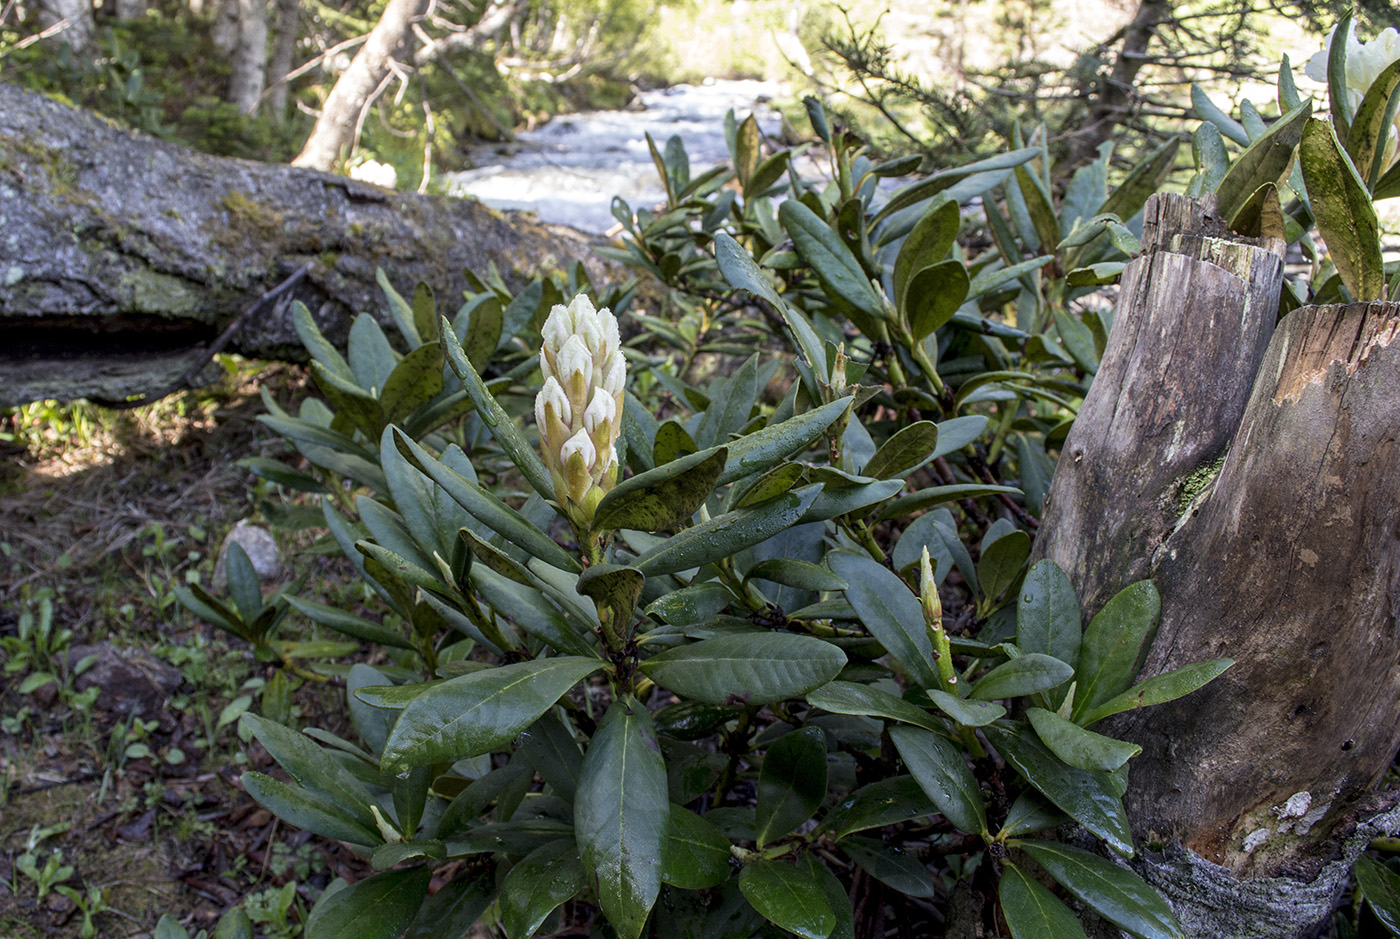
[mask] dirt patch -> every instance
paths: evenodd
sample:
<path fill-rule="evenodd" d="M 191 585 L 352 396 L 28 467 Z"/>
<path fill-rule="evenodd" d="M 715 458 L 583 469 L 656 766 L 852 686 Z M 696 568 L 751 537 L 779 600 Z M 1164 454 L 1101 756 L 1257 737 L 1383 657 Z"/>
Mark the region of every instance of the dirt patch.
<path fill-rule="evenodd" d="M 243 457 L 280 455 L 281 440 L 257 422 L 262 386 L 284 403 L 305 397 L 306 374 L 292 366 L 256 366 L 230 359 L 219 385 L 123 413 L 49 403 L 0 412 L 0 698 L 0 937 L 148 937 L 162 914 L 171 914 L 195 934 L 241 903 L 262 939 L 299 936 L 303 914 L 334 875 L 363 876 L 364 863 L 341 847 L 290 829 L 250 800 L 236 782 L 245 769 L 275 770 L 263 751 L 238 740 L 236 717 L 273 674 L 241 643 L 200 622 L 177 603 L 171 585 L 193 577 L 209 585 L 219 542 L 236 521 L 249 517 L 270 526 L 287 555 L 306 549 L 319 534 L 290 521 L 275 491 L 236 464 Z M 350 734 L 339 717 L 341 688 L 297 681 L 285 702 L 290 718 Z M 134 655 L 162 679 L 127 696 L 100 677 Z M 348 572 L 311 553 L 296 564 L 317 574 L 317 591 L 338 588 Z"/>

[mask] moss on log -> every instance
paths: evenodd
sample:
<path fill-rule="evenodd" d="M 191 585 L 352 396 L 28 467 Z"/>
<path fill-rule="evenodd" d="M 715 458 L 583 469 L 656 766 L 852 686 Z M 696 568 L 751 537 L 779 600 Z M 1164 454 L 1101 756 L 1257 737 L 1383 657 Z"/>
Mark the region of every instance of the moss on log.
<path fill-rule="evenodd" d="M 595 239 L 568 228 L 543 224 L 527 214 L 497 212 L 475 202 L 398 192 L 312 170 L 204 155 L 130 130 L 59 101 L 0 83 L 0 406 L 48 397 L 117 399 L 158 388 L 180 373 L 221 327 L 291 272 L 309 262 L 311 270 L 291 295 L 306 304 L 331 336 L 342 336 L 355 312 L 385 313 L 374 272 L 381 267 L 398 290 L 408 294 L 419 281 L 430 284 L 449 313 L 466 287 L 464 269 L 484 270 L 490 261 L 515 283 L 582 259 L 594 276 L 604 276 L 605 264 L 591 255 Z M 285 303 L 254 316 L 234 339 L 228 350 L 263 358 L 298 358 L 301 353 Z"/>

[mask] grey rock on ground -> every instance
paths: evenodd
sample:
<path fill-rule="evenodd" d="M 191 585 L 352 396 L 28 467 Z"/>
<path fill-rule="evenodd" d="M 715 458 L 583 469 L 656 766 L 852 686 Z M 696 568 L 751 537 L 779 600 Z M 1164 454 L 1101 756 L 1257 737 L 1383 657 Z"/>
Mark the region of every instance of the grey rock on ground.
<path fill-rule="evenodd" d="M 261 581 L 266 582 L 277 577 L 281 571 L 281 554 L 276 542 L 268 529 L 255 525 L 245 519 L 238 522 L 225 539 L 220 549 L 213 576 L 215 590 L 222 590 L 227 586 L 226 561 L 229 543 L 237 543 L 247 555 Z"/>
<path fill-rule="evenodd" d="M 168 663 L 140 649 L 120 649 L 107 642 L 97 644 L 73 646 L 67 653 L 67 663 L 70 670 L 86 659 L 95 655 L 95 660 L 75 679 L 75 687 L 79 692 L 91 687 L 99 688 L 98 707 L 112 713 L 129 714 L 135 709 L 148 718 L 161 714 L 169 697 L 184 681 L 180 671 Z"/>

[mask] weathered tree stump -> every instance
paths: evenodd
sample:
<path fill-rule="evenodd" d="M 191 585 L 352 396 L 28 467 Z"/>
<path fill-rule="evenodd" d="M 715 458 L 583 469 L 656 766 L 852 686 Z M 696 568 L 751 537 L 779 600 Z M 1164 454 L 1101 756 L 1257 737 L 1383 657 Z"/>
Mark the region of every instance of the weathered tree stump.
<path fill-rule="evenodd" d="M 1355 858 L 1372 835 L 1397 823 L 1392 798 L 1371 791 L 1400 746 L 1400 537 L 1393 509 L 1400 487 L 1400 408 L 1400 303 L 1303 308 L 1283 318 L 1269 340 L 1277 299 L 1256 246 L 1192 248 L 1196 258 L 1253 258 L 1230 274 L 1200 269 L 1205 262 L 1161 257 L 1164 246 L 1197 242 L 1161 231 L 1151 241 L 1157 248 L 1130 267 L 1104 363 L 1064 449 L 1037 548 L 1087 589 L 1086 614 L 1132 580 L 1150 576 L 1162 594 L 1162 619 L 1142 677 L 1226 655 L 1238 663 L 1215 682 L 1175 703 L 1128 713 L 1108 722 L 1107 731 L 1142 744 L 1125 800 L 1142 852 L 1138 868 L 1173 901 L 1189 935 L 1276 938 L 1308 936 L 1334 906 Z M 1161 199 L 1148 211 L 1165 220 Z M 1192 222 L 1189 213 L 1173 208 L 1173 218 Z"/>
<path fill-rule="evenodd" d="M 609 268 L 591 252 L 596 240 L 566 227 L 545 225 L 527 215 L 497 212 L 475 202 L 398 192 L 317 171 L 203 155 L 126 129 L 64 103 L 0 82 L 0 406 L 47 397 L 101 396 L 110 399 L 161 387 L 180 374 L 225 324 L 294 270 L 309 262 L 311 269 L 292 294 L 309 307 L 332 338 L 342 338 L 354 313 L 387 311 L 374 274 L 381 267 L 399 291 L 409 294 L 420 280 L 436 289 L 442 311 L 455 313 L 466 285 L 463 269 L 483 270 L 493 261 L 507 278 L 520 281 L 583 259 L 598 278 Z M 229 350 L 264 358 L 298 357 L 302 352 L 285 304 L 256 315 L 234 338 Z"/>
<path fill-rule="evenodd" d="M 1374 786 L 1400 745 L 1400 530 L 1394 511 L 1400 488 L 1400 355 L 1400 303 L 1306 307 L 1283 319 L 1260 368 L 1246 414 L 1210 492 L 1155 553 L 1151 574 L 1163 598 L 1163 620 L 1145 668 L 1152 675 L 1203 657 L 1231 656 L 1238 664 L 1214 683 L 1182 701 L 1125 717 L 1119 727 L 1145 746 L 1128 799 L 1138 827 L 1180 837 L 1186 847 L 1239 873 L 1270 875 L 1304 865 Z"/>
<path fill-rule="evenodd" d="M 1093 615 L 1121 586 L 1147 576 L 1151 552 L 1170 532 L 1204 480 L 1217 468 L 1244 412 L 1252 379 L 1273 331 L 1281 282 L 1283 244 L 1231 236 L 1215 212 L 1214 197 L 1196 200 L 1173 194 L 1150 197 L 1144 213 L 1143 255 L 1129 264 L 1122 279 L 1118 311 L 1100 367 L 1061 453 L 1035 545 L 1036 556 L 1052 558 L 1064 568 L 1079 592 L 1086 616 Z"/>

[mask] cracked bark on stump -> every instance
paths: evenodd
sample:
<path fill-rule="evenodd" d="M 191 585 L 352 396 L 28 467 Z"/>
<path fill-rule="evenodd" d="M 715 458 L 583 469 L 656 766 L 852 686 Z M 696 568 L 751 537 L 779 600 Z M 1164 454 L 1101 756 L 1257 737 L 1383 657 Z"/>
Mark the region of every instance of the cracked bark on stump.
<path fill-rule="evenodd" d="M 1282 271 L 1282 244 L 1261 245 L 1228 234 L 1211 197 L 1200 201 L 1172 194 L 1149 198 L 1144 214 L 1143 255 L 1124 270 L 1116 319 L 1097 375 L 1061 452 L 1035 545 L 1036 557 L 1051 557 L 1064 568 L 1080 595 L 1086 617 L 1094 615 L 1116 590 L 1148 575 L 1150 552 L 1181 515 L 1177 507 L 1191 496 L 1190 487 L 1224 454 L 1247 404 L 1251 380 L 1273 331 Z"/>
<path fill-rule="evenodd" d="M 1263 279 L 1267 256 L 1222 270 L 1221 260 L 1272 253 L 1259 246 L 1225 247 L 1209 206 L 1193 216 L 1182 196 L 1169 214 L 1158 197 L 1148 213 L 1207 228 L 1205 237 L 1160 231 L 1145 240 L 1158 248 L 1130 265 L 1105 361 L 1065 445 L 1036 551 L 1059 562 L 1087 592 L 1086 615 L 1130 581 L 1150 575 L 1162 595 L 1162 620 L 1142 677 L 1224 655 L 1238 663 L 1215 682 L 1177 702 L 1122 715 L 1104 729 L 1145 747 L 1133 764 L 1126 803 L 1140 846 L 1164 841 L 1166 853 L 1144 850 L 1136 866 L 1171 899 L 1189 934 L 1228 937 L 1308 936 L 1336 903 L 1352 862 L 1372 835 L 1396 825 L 1391 798 L 1371 791 L 1400 746 L 1400 535 L 1392 511 L 1400 483 L 1400 343 L 1400 304 L 1355 304 L 1298 309 L 1272 329 L 1279 285 Z M 1173 245 L 1196 245 L 1180 259 L 1161 255 Z"/>
<path fill-rule="evenodd" d="M 364 311 L 388 320 L 384 300 L 374 278 L 380 267 L 406 296 L 421 280 L 435 289 L 441 311 L 454 313 L 467 286 L 463 269 L 483 270 L 493 261 L 509 281 L 521 281 L 581 259 L 597 282 L 613 269 L 592 255 L 596 239 L 565 227 L 542 224 L 528 215 L 493 211 L 478 203 L 393 191 L 311 170 L 208 156 L 128 130 L 69 105 L 0 82 L 0 407 L 46 397 L 115 399 L 164 386 L 183 373 L 221 327 L 293 270 L 309 262 L 313 269 L 292 295 L 306 304 L 331 336 L 343 340 L 353 314 Z M 303 358 L 286 305 L 257 314 L 228 350 L 260 358 Z"/>

